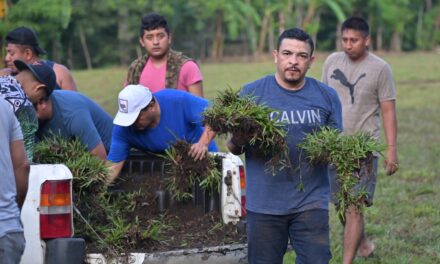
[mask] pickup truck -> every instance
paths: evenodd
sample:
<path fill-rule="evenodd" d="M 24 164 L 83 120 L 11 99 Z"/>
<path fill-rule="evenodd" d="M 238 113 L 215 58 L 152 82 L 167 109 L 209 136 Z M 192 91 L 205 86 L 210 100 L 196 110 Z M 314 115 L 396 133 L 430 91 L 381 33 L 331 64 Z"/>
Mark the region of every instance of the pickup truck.
<path fill-rule="evenodd" d="M 117 259 L 108 259 L 101 253 L 85 253 L 85 243 L 83 239 L 74 237 L 74 225 L 73 221 L 74 205 L 72 198 L 72 184 L 73 176 L 69 169 L 63 164 L 40 164 L 31 166 L 28 193 L 22 211 L 21 219 L 23 223 L 26 241 L 26 248 L 21 260 L 21 264 L 41 264 L 64 263 L 68 264 L 87 263 L 216 263 L 246 263 L 247 247 L 245 243 L 210 247 L 194 248 L 160 252 L 150 252 L 124 253 Z M 205 212 L 219 209 L 224 223 L 232 223 L 244 226 L 245 220 L 245 173 L 243 164 L 240 158 L 230 153 L 214 153 L 222 175 L 221 193 L 214 195 L 208 195 L 195 186 L 193 196 L 193 206 L 202 207 Z M 165 165 L 163 160 L 155 156 L 148 155 L 139 151 L 132 151 L 125 165 L 120 177 L 126 179 L 134 176 L 146 180 L 154 173 L 164 174 Z M 167 210 L 171 201 L 163 201 L 171 195 L 164 195 L 157 198 L 162 201 L 157 203 L 161 210 Z M 114 187 L 114 191 L 122 191 L 119 189 Z"/>

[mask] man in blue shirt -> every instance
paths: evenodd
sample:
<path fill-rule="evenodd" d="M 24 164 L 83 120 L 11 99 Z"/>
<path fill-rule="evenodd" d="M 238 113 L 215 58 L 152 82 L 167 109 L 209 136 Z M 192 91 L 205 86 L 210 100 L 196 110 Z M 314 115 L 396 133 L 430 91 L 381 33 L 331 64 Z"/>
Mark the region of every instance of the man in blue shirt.
<path fill-rule="evenodd" d="M 244 86 L 239 96 L 253 95 L 258 104 L 264 104 L 277 110 L 269 116 L 285 124 L 288 132 L 286 140 L 289 148 L 289 158 L 293 167 L 279 171 L 273 176 L 264 167 L 266 162 L 271 157 L 265 157 L 259 153 L 256 147 L 248 144 L 248 140 L 239 135 L 233 135 L 228 144 L 229 150 L 236 155 L 245 151 L 246 163 L 246 194 L 248 253 L 249 263 L 281 264 L 289 239 L 296 253 L 296 263 L 320 264 L 329 262 L 331 255 L 329 241 L 329 222 L 328 207 L 330 192 L 328 169 L 327 164 L 310 164 L 297 147 L 307 134 L 319 131 L 324 125 L 342 130 L 341 104 L 335 90 L 320 82 L 305 76 L 314 59 L 313 55 L 314 45 L 309 35 L 300 29 L 288 29 L 279 36 L 277 49 L 272 52 L 277 68 L 275 75 L 269 75 Z"/>
<path fill-rule="evenodd" d="M 36 62 L 33 64 L 27 64 L 19 60 L 13 62 L 19 72 L 16 78 L 22 85 L 27 96 L 34 105 L 37 111 L 37 115 L 39 122 L 39 128 L 36 134 L 39 139 L 56 135 L 69 139 L 72 138 L 78 138 L 91 154 L 105 161 L 109 149 L 113 125 L 110 115 L 97 104 L 87 97 L 80 93 L 71 91 L 61 90 L 54 90 L 55 84 L 55 74 L 52 68 L 42 62 Z M 35 85 L 23 85 L 27 82 Z M 31 79 L 37 79 L 37 82 Z"/>
<path fill-rule="evenodd" d="M 81 93 L 77 92 L 62 90 L 55 90 L 47 99 L 37 104 L 37 114 L 40 124 L 40 126 L 37 132 L 37 137 L 41 139 L 55 135 L 58 135 L 64 138 L 78 138 L 91 154 L 105 161 L 110 147 L 112 128 L 113 130 L 112 120 L 111 116 L 96 103 Z"/>
<path fill-rule="evenodd" d="M 209 126 L 203 127 L 203 120 L 202 113 L 208 105 L 208 101 L 204 99 L 185 92 L 172 89 L 166 89 L 153 94 L 150 91 L 147 87 L 140 85 L 128 85 L 119 94 L 118 100 L 119 110 L 114 120 L 114 126 L 110 151 L 108 158 L 111 168 L 111 174 L 107 182 L 112 182 L 119 174 L 129 154 L 130 149 L 133 148 L 155 152 L 163 152 L 173 144 L 177 139 L 185 140 L 192 144 L 189 154 L 196 160 L 200 160 L 205 156 L 207 151 L 217 151 L 217 148 L 212 139 L 216 136 Z"/>

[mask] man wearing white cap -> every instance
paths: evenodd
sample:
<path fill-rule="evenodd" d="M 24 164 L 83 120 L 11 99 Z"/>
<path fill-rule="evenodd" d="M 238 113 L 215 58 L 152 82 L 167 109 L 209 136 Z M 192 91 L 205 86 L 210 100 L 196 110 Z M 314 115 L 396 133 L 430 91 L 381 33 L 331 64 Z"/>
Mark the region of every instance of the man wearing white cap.
<path fill-rule="evenodd" d="M 203 118 L 202 113 L 208 105 L 207 100 L 182 91 L 168 89 L 159 91 L 153 95 L 147 87 L 140 85 L 128 85 L 119 94 L 118 100 L 119 110 L 113 122 L 115 124 L 112 135 L 112 141 L 109 154 L 107 158 L 111 163 L 111 174 L 108 180 L 110 183 L 118 176 L 129 154 L 130 149 L 133 148 L 159 153 L 164 151 L 177 140 L 186 140 L 192 144 L 189 154 L 196 160 L 202 159 L 206 154 L 207 151 L 217 151 L 217 148 L 212 139 L 216 136 L 209 126 L 203 127 Z"/>

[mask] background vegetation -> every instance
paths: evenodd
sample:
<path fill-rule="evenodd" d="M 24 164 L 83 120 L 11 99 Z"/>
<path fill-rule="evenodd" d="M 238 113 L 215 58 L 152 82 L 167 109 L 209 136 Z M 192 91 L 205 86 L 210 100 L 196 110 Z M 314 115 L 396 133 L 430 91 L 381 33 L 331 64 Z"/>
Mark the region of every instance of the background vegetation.
<path fill-rule="evenodd" d="M 402 54 L 381 54 L 391 65 L 395 78 L 398 98 L 397 107 L 399 127 L 398 148 L 400 163 L 400 170 L 394 176 L 386 176 L 381 167 L 374 206 L 366 209 L 367 233 L 372 236 L 376 246 L 374 257 L 367 259 L 357 259 L 356 263 L 367 264 L 400 263 L 437 263 L 440 258 L 440 181 L 440 149 L 438 145 L 440 141 L 440 76 L 439 54 L 431 53 L 404 53 Z M 220 90 L 225 90 L 229 86 L 237 88 L 248 82 L 274 72 L 276 66 L 268 60 L 264 62 L 247 63 L 202 63 L 201 67 L 204 77 L 205 95 L 212 100 Z M 90 96 L 101 104 L 113 116 L 116 110 L 116 98 L 126 72 L 126 68 L 109 68 L 90 71 L 74 71 L 74 76 L 79 84 L 80 91 Z M 341 263 L 342 239 L 342 230 L 335 211 L 331 209 L 331 238 L 333 259 L 331 263 Z M 319 53 L 310 71 L 310 76 L 320 78 L 323 61 L 328 54 Z M 221 138 L 218 145 L 224 149 Z M 291 254 L 287 257 L 292 258 Z"/>
<path fill-rule="evenodd" d="M 25 25 L 33 28 L 37 31 L 42 45 L 49 53 L 48 58 L 66 64 L 69 68 L 101 67 L 105 65 L 126 65 L 143 51 L 137 43 L 140 18 L 153 10 L 167 17 L 173 34 L 175 48 L 184 51 L 189 55 L 200 60 L 220 60 L 225 56 L 248 56 L 256 59 L 268 51 L 273 50 L 277 36 L 283 29 L 296 26 L 306 29 L 317 42 L 318 51 L 328 51 L 338 47 L 339 25 L 347 16 L 358 15 L 365 17 L 370 22 L 374 49 L 395 51 L 432 50 L 436 49 L 440 42 L 440 0 L 237 0 L 214 0 L 210 1 L 200 0 L 64 0 L 0 0 L 0 39 L 3 40 L 8 31 L 15 27 Z"/>

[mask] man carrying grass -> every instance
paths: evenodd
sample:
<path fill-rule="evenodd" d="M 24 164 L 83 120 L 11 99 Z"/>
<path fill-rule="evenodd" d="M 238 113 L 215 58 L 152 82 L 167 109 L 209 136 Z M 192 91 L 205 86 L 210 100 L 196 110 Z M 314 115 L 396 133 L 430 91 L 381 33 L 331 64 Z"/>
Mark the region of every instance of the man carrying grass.
<path fill-rule="evenodd" d="M 273 175 L 265 169 L 265 162 L 271 158 L 260 154 L 256 145 L 249 145 L 249 139 L 240 135 L 233 135 L 228 144 L 229 150 L 236 155 L 245 152 L 246 162 L 246 194 L 248 253 L 248 259 L 251 264 L 259 263 L 276 264 L 282 263 L 289 239 L 296 253 L 296 263 L 322 264 L 328 263 L 331 258 L 329 238 L 329 219 L 328 206 L 330 195 L 330 189 L 327 164 L 311 165 L 300 152 L 297 146 L 307 134 L 328 126 L 342 130 L 341 107 L 339 99 L 335 91 L 321 82 L 305 76 L 314 59 L 313 55 L 314 45 L 309 35 L 300 29 L 295 28 L 287 30 L 280 35 L 277 48 L 273 53 L 276 69 L 275 75 L 269 75 L 244 86 L 239 96 L 254 95 L 257 103 L 266 105 L 278 111 L 270 116 L 285 124 L 288 131 L 286 141 L 289 147 L 289 157 L 293 168 L 278 171 Z"/>
<path fill-rule="evenodd" d="M 336 89 L 342 103 L 344 132 L 350 135 L 359 132 L 365 132 L 370 134 L 378 140 L 380 136 L 380 115 L 382 115 L 386 141 L 388 146 L 386 151 L 385 166 L 387 174 L 392 175 L 398 168 L 398 164 L 396 144 L 397 132 L 397 123 L 395 105 L 396 98 L 393 78 L 390 67 L 386 62 L 368 51 L 370 40 L 368 23 L 363 19 L 358 17 L 351 17 L 342 24 L 342 42 L 343 52 L 337 52 L 330 55 L 325 62 L 322 75 L 323 82 Z M 363 214 L 354 206 L 350 206 L 345 212 L 344 232 L 343 264 L 352 263 L 357 251 L 363 258 L 371 255 L 374 249 L 374 244 L 365 236 Z M 358 202 L 371 206 L 376 183 L 377 169 L 377 156 L 360 168 L 360 183 L 355 187 L 355 191 L 363 189 L 368 193 L 366 199 Z M 332 173 L 332 194 L 338 193 L 340 187 L 335 173 Z M 333 199 L 336 204 L 337 199 Z"/>

